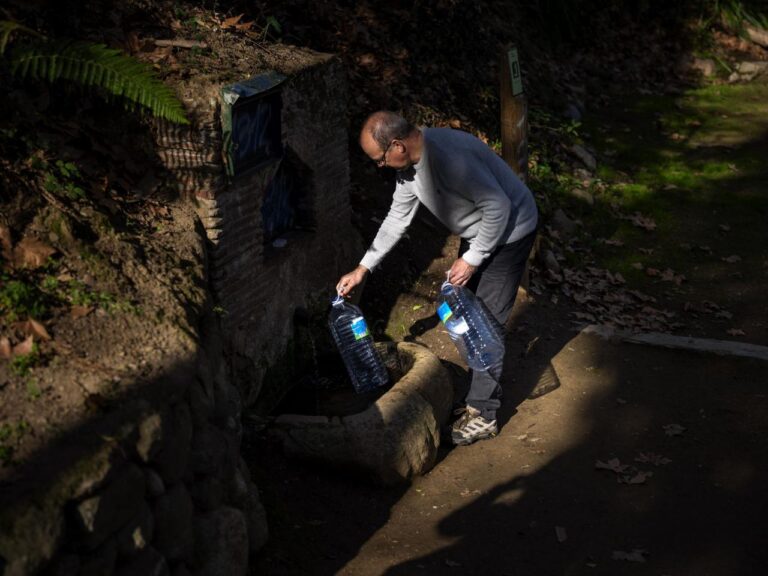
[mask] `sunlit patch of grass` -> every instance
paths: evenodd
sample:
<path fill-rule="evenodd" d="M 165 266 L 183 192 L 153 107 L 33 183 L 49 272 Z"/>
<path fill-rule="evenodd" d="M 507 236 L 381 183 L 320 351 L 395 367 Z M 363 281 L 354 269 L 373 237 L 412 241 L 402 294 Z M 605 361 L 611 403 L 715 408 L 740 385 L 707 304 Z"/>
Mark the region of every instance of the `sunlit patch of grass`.
<path fill-rule="evenodd" d="M 599 166 L 596 176 L 605 183 L 605 192 L 595 196 L 595 207 L 576 212 L 594 239 L 591 247 L 601 266 L 620 273 L 631 283 L 642 289 L 654 285 L 667 289 L 688 289 L 660 283 L 645 273 L 646 268 L 671 269 L 696 277 L 696 270 L 722 262 L 720 258 L 729 254 L 740 254 L 745 262 L 756 259 L 755 249 L 768 241 L 764 223 L 768 217 L 768 197 L 765 184 L 765 155 L 768 148 L 768 84 L 720 85 L 693 90 L 682 97 L 644 97 L 622 103 L 622 107 L 601 111 L 599 117 L 586 118 L 584 129 L 594 136 L 592 142 L 598 152 Z M 656 222 L 655 230 L 645 230 L 618 216 L 638 212 Z M 599 237 L 623 241 L 624 246 L 613 246 L 598 242 Z M 711 246 L 715 252 L 701 250 L 701 246 Z"/>

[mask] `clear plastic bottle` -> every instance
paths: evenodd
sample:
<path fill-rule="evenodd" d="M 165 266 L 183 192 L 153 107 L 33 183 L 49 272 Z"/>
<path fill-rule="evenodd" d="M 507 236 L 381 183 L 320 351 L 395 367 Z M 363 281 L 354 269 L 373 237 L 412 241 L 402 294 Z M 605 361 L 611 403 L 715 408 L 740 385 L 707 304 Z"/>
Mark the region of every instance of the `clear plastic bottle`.
<path fill-rule="evenodd" d="M 343 297 L 339 296 L 332 301 L 332 306 L 329 316 L 329 326 L 340 353 L 345 364 L 355 390 L 358 394 L 384 386 L 388 383 L 388 374 L 380 356 L 374 346 L 374 342 L 361 311 L 358 307 L 345 301 Z"/>
<path fill-rule="evenodd" d="M 437 304 L 437 312 L 462 357 L 473 370 L 484 371 L 503 360 L 504 353 L 504 341 L 501 327 L 492 315 L 470 290 L 460 286 L 454 286 L 447 281 L 442 284 Z"/>

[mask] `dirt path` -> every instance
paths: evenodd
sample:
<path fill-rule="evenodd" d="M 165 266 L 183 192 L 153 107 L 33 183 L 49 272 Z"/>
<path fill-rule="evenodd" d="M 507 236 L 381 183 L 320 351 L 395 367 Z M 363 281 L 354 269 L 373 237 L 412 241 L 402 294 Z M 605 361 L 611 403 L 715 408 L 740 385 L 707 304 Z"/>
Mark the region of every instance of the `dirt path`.
<path fill-rule="evenodd" d="M 552 291 L 518 302 L 508 346 L 500 436 L 463 448 L 442 447 L 436 468 L 407 487 L 378 489 L 353 476 L 283 459 L 279 448 L 264 436 L 253 440 L 248 451 L 269 512 L 272 538 L 255 565 L 253 574 L 336 574 L 353 576 L 435 574 L 527 575 L 572 574 L 734 575 L 761 574 L 768 562 L 764 514 L 768 507 L 766 450 L 768 442 L 768 365 L 761 361 L 720 357 L 607 342 L 574 330 L 574 303 Z M 434 320 L 432 297 L 457 248 L 428 217 L 422 220 L 367 286 L 361 305 L 381 315 L 377 337 L 420 340 L 451 363 L 459 362 L 446 334 Z M 678 259 L 675 271 L 685 270 L 692 281 L 669 295 L 686 302 L 713 298 L 730 304 L 743 329 L 761 341 L 767 318 L 764 298 L 740 297 L 742 287 L 751 295 L 765 286 L 763 229 L 734 226 L 718 237 L 722 251 L 735 236 L 745 269 L 718 280 L 718 266 L 734 264 L 713 257 L 711 263 Z M 749 177 L 742 180 L 758 212 L 765 207 L 765 168 L 750 165 Z M 533 401 L 525 398 L 551 363 L 560 378 L 561 388 Z M 702 313 L 687 328 L 694 335 L 727 338 L 726 326 Z M 696 206 L 695 240 L 725 222 L 705 204 Z M 748 207 L 721 205 L 724 211 L 754 227 Z M 373 201 L 359 212 L 378 218 L 386 208 Z M 661 251 L 668 250 L 677 225 L 662 231 Z M 467 383 L 464 371 L 454 370 L 458 389 Z M 363 220 L 363 234 L 371 234 L 378 222 Z M 764 146 L 766 141 L 752 139 L 749 147 Z M 737 199 L 744 191 L 730 188 Z"/>

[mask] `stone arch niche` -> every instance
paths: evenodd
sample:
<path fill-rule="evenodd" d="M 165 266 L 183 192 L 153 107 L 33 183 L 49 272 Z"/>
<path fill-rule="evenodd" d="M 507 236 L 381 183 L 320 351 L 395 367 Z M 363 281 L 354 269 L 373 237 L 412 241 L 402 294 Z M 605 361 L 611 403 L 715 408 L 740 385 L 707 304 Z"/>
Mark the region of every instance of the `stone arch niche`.
<path fill-rule="evenodd" d="M 288 69 L 258 71 L 238 81 L 201 85 L 198 80 L 179 87 L 195 119 L 192 127 L 157 126 L 156 137 L 160 156 L 176 180 L 181 195 L 196 204 L 207 238 L 211 287 L 226 340 L 224 346 L 244 404 L 248 407 L 265 397 L 268 404 L 281 396 L 283 390 L 264 389 L 265 375 L 292 355 L 294 310 L 325 302 L 332 294 L 337 278 L 354 265 L 362 252 L 361 240 L 351 224 L 348 135 L 345 75 L 340 61 L 332 56 L 305 52 L 287 57 Z"/>

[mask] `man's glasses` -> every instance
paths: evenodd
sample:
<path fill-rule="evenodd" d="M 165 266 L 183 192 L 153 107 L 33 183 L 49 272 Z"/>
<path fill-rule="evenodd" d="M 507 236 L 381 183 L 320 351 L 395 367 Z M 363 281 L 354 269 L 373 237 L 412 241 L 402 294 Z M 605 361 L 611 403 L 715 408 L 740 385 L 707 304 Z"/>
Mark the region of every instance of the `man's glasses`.
<path fill-rule="evenodd" d="M 386 157 L 388 152 L 395 140 L 393 139 L 384 150 L 382 156 L 377 159 L 374 160 L 375 164 L 376 162 L 377 167 L 384 167 L 386 164 Z"/>

